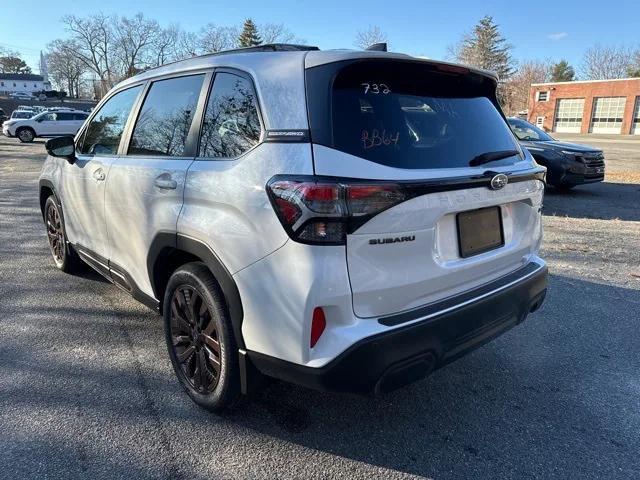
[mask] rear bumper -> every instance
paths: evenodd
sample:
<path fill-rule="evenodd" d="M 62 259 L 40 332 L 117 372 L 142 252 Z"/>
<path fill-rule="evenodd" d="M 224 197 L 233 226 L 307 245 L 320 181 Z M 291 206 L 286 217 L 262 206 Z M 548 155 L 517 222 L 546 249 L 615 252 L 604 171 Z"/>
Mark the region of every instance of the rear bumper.
<path fill-rule="evenodd" d="M 493 339 L 524 320 L 528 314 L 539 308 L 545 298 L 548 272 L 546 266 L 532 262 L 512 274 L 485 285 L 475 290 L 414 311 L 394 317 L 388 317 L 378 320 L 385 325 L 403 325 L 364 339 L 352 346 L 324 367 L 314 368 L 285 361 L 253 351 L 247 352 L 252 364 L 263 374 L 315 389 L 338 392 L 365 393 L 377 393 L 394 389 L 425 377 L 432 371 L 445 365 Z"/>

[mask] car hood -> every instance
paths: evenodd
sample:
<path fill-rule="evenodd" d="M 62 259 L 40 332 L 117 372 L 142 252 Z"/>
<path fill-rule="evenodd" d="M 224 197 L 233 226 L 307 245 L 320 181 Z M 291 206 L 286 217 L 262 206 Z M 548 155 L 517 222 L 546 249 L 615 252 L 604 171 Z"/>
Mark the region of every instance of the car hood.
<path fill-rule="evenodd" d="M 521 144 L 525 147 L 532 146 L 530 147 L 541 148 L 547 150 L 561 151 L 563 150 L 567 151 L 584 152 L 601 152 L 601 150 L 590 146 L 566 142 L 556 141 L 522 141 Z"/>

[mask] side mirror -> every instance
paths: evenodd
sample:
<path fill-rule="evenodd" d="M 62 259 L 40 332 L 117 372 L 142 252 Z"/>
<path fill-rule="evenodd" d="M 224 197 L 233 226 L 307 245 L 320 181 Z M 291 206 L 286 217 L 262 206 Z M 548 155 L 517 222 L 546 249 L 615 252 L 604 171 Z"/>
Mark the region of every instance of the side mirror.
<path fill-rule="evenodd" d="M 76 159 L 75 150 L 74 138 L 70 136 L 63 136 L 49 139 L 45 145 L 46 150 L 48 154 L 55 157 L 64 158 L 71 164 L 75 163 Z"/>

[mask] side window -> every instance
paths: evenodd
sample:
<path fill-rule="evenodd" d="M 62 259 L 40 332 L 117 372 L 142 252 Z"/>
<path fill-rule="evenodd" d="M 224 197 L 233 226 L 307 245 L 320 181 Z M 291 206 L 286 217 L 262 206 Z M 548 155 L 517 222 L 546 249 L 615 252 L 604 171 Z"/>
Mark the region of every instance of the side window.
<path fill-rule="evenodd" d="M 74 120 L 78 121 L 78 120 L 82 121 L 86 120 L 86 119 L 88 115 L 86 114 L 74 114 Z"/>
<path fill-rule="evenodd" d="M 57 114 L 55 113 L 48 113 L 39 118 L 42 121 L 56 121 L 57 117 Z"/>
<path fill-rule="evenodd" d="M 73 116 L 75 116 L 71 113 L 58 113 L 57 116 L 57 120 L 60 121 L 69 121 L 73 120 Z"/>
<path fill-rule="evenodd" d="M 258 114 L 256 97 L 251 82 L 242 77 L 228 73 L 220 73 L 215 76 L 213 88 L 206 108 L 203 125 L 199 152 L 198 157 L 229 158 L 237 157 L 251 148 L 258 143 L 261 130 Z"/>
<path fill-rule="evenodd" d="M 187 138 L 205 75 L 201 74 L 157 81 L 152 84 L 141 108 L 133 133 L 128 153 L 134 155 L 183 156 Z"/>
<path fill-rule="evenodd" d="M 92 119 L 87 128 L 82 144 L 79 149 L 82 154 L 99 154 L 107 155 L 117 153 L 118 148 L 125 126 L 127 119 L 135 101 L 143 86 L 136 86 L 118 93 L 109 99 Z"/>

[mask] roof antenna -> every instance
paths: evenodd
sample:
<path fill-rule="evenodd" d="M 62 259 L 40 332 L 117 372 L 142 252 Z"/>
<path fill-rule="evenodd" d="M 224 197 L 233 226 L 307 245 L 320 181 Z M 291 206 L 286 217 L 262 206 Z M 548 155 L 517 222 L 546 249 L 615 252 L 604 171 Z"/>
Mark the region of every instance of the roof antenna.
<path fill-rule="evenodd" d="M 387 52 L 387 43 L 385 42 L 379 42 L 381 43 L 376 43 L 371 45 L 364 50 L 371 51 L 378 51 Z"/>

